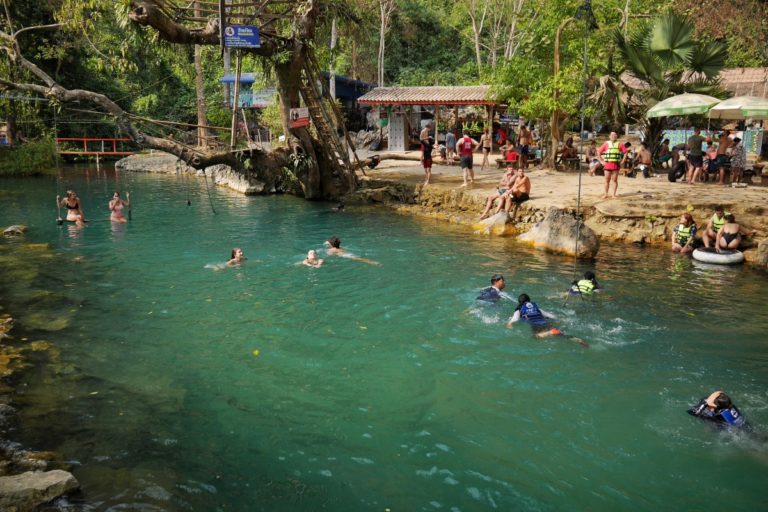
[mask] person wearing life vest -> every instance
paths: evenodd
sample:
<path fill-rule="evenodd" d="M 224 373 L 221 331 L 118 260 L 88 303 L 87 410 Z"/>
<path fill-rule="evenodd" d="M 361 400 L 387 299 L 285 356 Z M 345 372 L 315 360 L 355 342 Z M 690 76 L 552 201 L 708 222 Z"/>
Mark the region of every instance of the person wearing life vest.
<path fill-rule="evenodd" d="M 681 214 L 680 223 L 674 228 L 673 232 L 672 251 L 677 253 L 686 254 L 691 253 L 694 248 L 694 244 L 697 231 L 697 226 L 690 213 Z"/>
<path fill-rule="evenodd" d="M 617 197 L 618 177 L 621 162 L 626 151 L 626 147 L 618 141 L 618 134 L 612 131 L 609 137 L 609 141 L 605 142 L 598 150 L 598 158 L 604 169 L 605 181 L 603 200 L 609 198 L 609 187 L 612 182 L 613 185 L 613 192 L 612 197 Z"/>
<path fill-rule="evenodd" d="M 481 290 L 480 295 L 476 297 L 476 300 L 495 303 L 503 298 L 512 300 L 503 290 L 505 287 L 505 278 L 500 274 L 495 274 L 490 278 L 491 286 L 488 287 Z"/>
<path fill-rule="evenodd" d="M 507 323 L 507 328 L 512 328 L 515 323 L 522 321 L 530 325 L 533 333 L 536 338 L 543 338 L 551 336 L 563 336 L 562 332 L 547 321 L 550 319 L 555 319 L 554 315 L 543 310 L 534 302 L 533 303 L 527 294 L 523 293 L 518 298 L 518 305 L 513 315 Z M 569 336 L 567 338 L 578 343 L 584 347 L 589 347 L 587 342 L 577 337 Z"/>
<path fill-rule="evenodd" d="M 725 216 L 730 212 L 726 212 L 723 206 L 718 205 L 715 209 L 715 213 L 709 221 L 702 237 L 705 247 L 711 247 L 717 239 L 717 233 L 726 223 Z"/>
<path fill-rule="evenodd" d="M 460 164 L 463 174 L 463 185 L 465 188 L 468 184 L 467 179 L 469 175 L 469 184 L 473 183 L 474 179 L 473 164 L 473 154 L 479 145 L 479 142 L 471 138 L 468 131 L 464 131 L 462 138 L 457 141 L 456 145 L 457 151 L 460 157 Z"/>
<path fill-rule="evenodd" d="M 728 395 L 721 391 L 715 391 L 706 398 L 702 398 L 697 405 L 687 410 L 690 415 L 713 422 L 719 426 L 725 428 L 734 428 L 741 429 L 748 428 L 746 420 L 737 407 L 732 402 Z"/>
<path fill-rule="evenodd" d="M 584 272 L 584 278 L 573 282 L 568 293 L 572 295 L 590 296 L 594 292 L 602 288 L 596 280 L 595 272 L 589 271 Z"/>

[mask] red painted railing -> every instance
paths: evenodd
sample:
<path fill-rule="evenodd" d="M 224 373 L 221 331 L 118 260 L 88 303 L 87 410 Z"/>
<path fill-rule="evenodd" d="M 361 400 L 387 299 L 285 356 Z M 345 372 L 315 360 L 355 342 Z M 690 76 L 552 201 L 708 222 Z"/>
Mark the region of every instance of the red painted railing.
<path fill-rule="evenodd" d="M 125 144 L 118 146 L 119 143 L 128 143 L 133 142 L 128 138 L 56 138 L 58 152 L 63 155 L 130 155 L 136 152 L 125 148 Z M 82 145 L 82 149 L 76 146 Z M 62 143 L 70 143 L 62 145 Z"/>

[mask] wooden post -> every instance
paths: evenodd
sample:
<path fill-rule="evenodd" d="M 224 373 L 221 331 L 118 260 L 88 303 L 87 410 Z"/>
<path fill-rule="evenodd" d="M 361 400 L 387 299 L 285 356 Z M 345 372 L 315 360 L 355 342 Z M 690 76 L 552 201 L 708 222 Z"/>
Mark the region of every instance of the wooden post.
<path fill-rule="evenodd" d="M 434 140 L 435 146 L 438 142 L 438 134 L 439 114 L 439 107 L 438 105 L 434 105 Z"/>
<path fill-rule="evenodd" d="M 488 116 L 489 136 L 491 137 L 491 142 L 490 155 L 493 155 L 493 128 L 494 108 L 493 104 L 492 105 L 487 106 L 487 110 Z"/>
<path fill-rule="evenodd" d="M 241 78 L 242 56 L 240 50 L 236 54 L 236 67 L 235 86 L 234 99 L 232 109 L 231 138 L 230 146 L 233 150 L 236 144 L 237 130 L 237 111 L 239 107 L 240 79 Z"/>
<path fill-rule="evenodd" d="M 249 148 L 250 146 L 251 138 L 249 130 L 245 113 L 245 109 L 241 109 L 241 112 L 243 120 L 245 131 L 247 138 Z"/>

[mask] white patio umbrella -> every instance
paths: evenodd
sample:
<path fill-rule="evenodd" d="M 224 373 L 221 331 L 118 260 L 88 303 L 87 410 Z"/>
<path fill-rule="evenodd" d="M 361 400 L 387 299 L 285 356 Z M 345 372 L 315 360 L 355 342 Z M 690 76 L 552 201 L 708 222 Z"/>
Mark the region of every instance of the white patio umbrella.
<path fill-rule="evenodd" d="M 723 101 L 711 108 L 709 112 L 709 118 L 716 119 L 742 120 L 747 118 L 762 119 L 768 119 L 768 98 L 752 96 L 738 96 Z"/>
<path fill-rule="evenodd" d="M 646 114 L 648 118 L 674 116 L 681 116 L 693 114 L 702 114 L 706 113 L 714 106 L 721 102 L 719 99 L 707 95 L 688 93 L 673 96 L 662 101 L 653 106 Z"/>

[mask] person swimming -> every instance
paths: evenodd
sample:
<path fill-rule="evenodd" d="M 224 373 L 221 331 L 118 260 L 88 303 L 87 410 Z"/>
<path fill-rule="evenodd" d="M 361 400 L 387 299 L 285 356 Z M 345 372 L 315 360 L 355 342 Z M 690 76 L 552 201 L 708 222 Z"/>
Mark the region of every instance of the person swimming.
<path fill-rule="evenodd" d="M 573 281 L 571 287 L 568 291 L 569 295 L 577 295 L 588 296 L 601 288 L 593 271 L 585 271 L 583 279 Z"/>
<path fill-rule="evenodd" d="M 500 274 L 495 274 L 490 278 L 491 286 L 484 288 L 476 298 L 478 300 L 495 303 L 503 298 L 510 299 L 512 298 L 502 291 L 505 287 L 505 278 Z"/>
<path fill-rule="evenodd" d="M 109 203 L 109 208 L 111 212 L 110 221 L 115 222 L 123 223 L 128 222 L 122 212 L 125 207 L 130 207 L 130 191 L 126 195 L 126 199 L 124 202 L 122 199 L 119 192 L 115 191 L 112 199 Z"/>
<path fill-rule="evenodd" d="M 697 405 L 687 410 L 688 414 L 706 420 L 711 421 L 723 428 L 731 427 L 736 428 L 747 428 L 748 426 L 744 417 L 738 409 L 732 402 L 729 396 L 722 391 L 715 391 L 707 397 L 700 400 Z"/>
<path fill-rule="evenodd" d="M 248 259 L 244 256 L 244 252 L 239 248 L 232 248 L 230 259 L 227 261 L 226 266 L 229 267 L 239 265 Z"/>
<path fill-rule="evenodd" d="M 309 250 L 306 257 L 302 262 L 303 265 L 316 268 L 319 268 L 322 264 L 324 260 L 317 257 L 317 252 L 314 250 Z"/>
<path fill-rule="evenodd" d="M 521 321 L 525 322 L 529 324 L 535 337 L 540 339 L 551 336 L 565 336 L 560 330 L 550 324 L 548 320 L 557 318 L 554 315 L 543 310 L 534 302 L 530 298 L 527 294 L 523 293 L 518 298 L 518 304 L 513 315 L 507 323 L 507 328 L 512 328 L 514 323 Z M 589 347 L 588 343 L 584 340 L 573 336 L 567 336 L 567 338 L 578 343 L 584 347 Z"/>
<path fill-rule="evenodd" d="M 340 246 L 341 242 L 339 238 L 335 236 L 331 236 L 324 244 L 327 248 L 326 251 L 327 255 L 344 257 L 369 264 L 378 266 L 380 263 L 376 261 L 360 257 L 350 253 L 348 253 Z"/>

